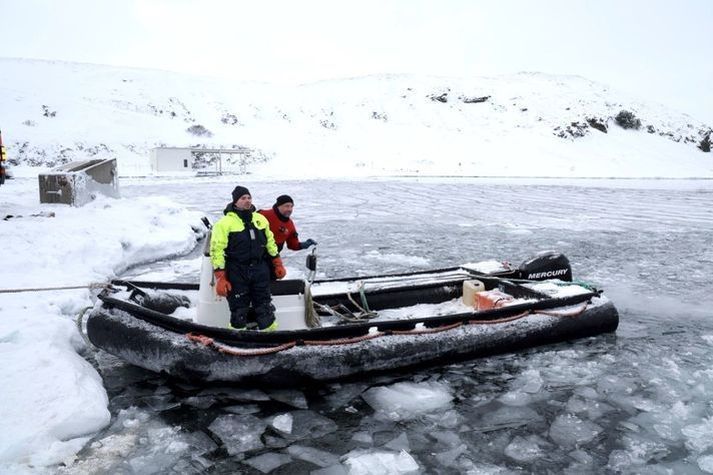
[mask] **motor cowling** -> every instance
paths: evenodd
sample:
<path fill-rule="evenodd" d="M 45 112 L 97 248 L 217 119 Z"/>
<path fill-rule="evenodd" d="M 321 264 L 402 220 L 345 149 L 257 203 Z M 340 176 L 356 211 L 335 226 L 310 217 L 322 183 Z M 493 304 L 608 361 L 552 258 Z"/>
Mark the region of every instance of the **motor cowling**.
<path fill-rule="evenodd" d="M 521 279 L 532 280 L 537 280 L 558 279 L 570 282 L 572 281 L 572 270 L 568 258 L 562 254 L 554 251 L 545 251 L 523 262 L 519 267 L 519 275 Z"/>

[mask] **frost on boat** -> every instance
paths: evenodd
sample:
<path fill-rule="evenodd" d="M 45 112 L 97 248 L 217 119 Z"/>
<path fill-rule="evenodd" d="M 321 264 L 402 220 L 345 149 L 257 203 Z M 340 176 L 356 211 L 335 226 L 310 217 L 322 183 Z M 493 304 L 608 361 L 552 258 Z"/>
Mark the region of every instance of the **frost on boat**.
<path fill-rule="evenodd" d="M 274 332 L 240 331 L 228 329 L 229 313 L 225 299 L 217 296 L 211 284 L 209 263 L 204 264 L 200 284 L 115 281 L 113 290 L 105 290 L 87 322 L 88 337 L 97 346 L 140 367 L 189 380 L 241 382 L 253 381 L 287 385 L 314 380 L 330 380 L 368 373 L 427 364 L 449 363 L 460 359 L 498 353 L 614 331 L 618 324 L 618 312 L 600 290 L 572 281 L 570 264 L 563 255 L 551 252 L 538 255 L 517 268 L 493 261 L 435 270 L 375 276 L 364 276 L 316 281 L 304 280 L 275 281 L 271 287 L 279 330 Z"/>

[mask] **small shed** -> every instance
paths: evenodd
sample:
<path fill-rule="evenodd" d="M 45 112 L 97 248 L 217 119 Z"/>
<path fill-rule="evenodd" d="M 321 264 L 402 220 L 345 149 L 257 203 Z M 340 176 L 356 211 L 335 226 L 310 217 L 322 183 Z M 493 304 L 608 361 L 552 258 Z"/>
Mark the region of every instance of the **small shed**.
<path fill-rule="evenodd" d="M 49 173 L 38 175 L 40 203 L 61 203 L 76 206 L 81 206 L 95 199 L 98 193 L 113 197 L 119 197 L 117 167 L 116 159 L 77 161 L 55 168 Z"/>
<path fill-rule="evenodd" d="M 152 171 L 156 173 L 168 172 L 193 171 L 194 156 L 191 148 L 171 147 L 157 147 L 151 149 L 150 158 Z"/>

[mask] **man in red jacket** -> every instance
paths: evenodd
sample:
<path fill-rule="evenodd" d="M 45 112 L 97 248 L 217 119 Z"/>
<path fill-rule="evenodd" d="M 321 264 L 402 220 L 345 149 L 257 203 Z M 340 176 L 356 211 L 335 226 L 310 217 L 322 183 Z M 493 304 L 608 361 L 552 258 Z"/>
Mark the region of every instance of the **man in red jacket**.
<path fill-rule="evenodd" d="M 290 217 L 293 211 L 294 203 L 293 199 L 288 195 L 279 195 L 271 209 L 265 209 L 259 210 L 259 213 L 265 216 L 268 220 L 279 251 L 281 251 L 286 243 L 288 248 L 295 251 L 308 248 L 318 243 L 312 239 L 300 242 L 294 223 Z"/>

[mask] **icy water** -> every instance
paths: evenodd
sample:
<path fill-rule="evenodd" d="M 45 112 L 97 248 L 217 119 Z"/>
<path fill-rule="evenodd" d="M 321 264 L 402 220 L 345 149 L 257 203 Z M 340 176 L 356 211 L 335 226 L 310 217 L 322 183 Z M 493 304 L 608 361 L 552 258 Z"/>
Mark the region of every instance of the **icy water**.
<path fill-rule="evenodd" d="M 540 250 L 555 249 L 569 256 L 575 276 L 603 288 L 620 310 L 620 328 L 613 334 L 449 365 L 292 389 L 190 386 L 127 365 L 100 350 L 87 355 L 102 374 L 110 399 L 112 425 L 94 438 L 67 472 L 124 473 L 474 473 L 713 473 L 713 189 L 712 182 L 608 182 L 523 184 L 519 182 L 378 180 L 365 182 L 327 181 L 247 182 L 257 206 L 268 207 L 276 195 L 288 193 L 296 199 L 295 219 L 302 238 L 318 240 L 321 278 L 425 269 L 496 258 L 517 263 Z M 235 182 L 207 180 L 121 183 L 123 197 L 164 194 L 217 220 Z M 132 269 L 126 277 L 196 282 L 200 262 L 195 255 Z M 299 273 L 305 252 L 282 252 L 291 274 Z"/>

